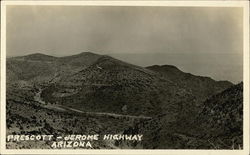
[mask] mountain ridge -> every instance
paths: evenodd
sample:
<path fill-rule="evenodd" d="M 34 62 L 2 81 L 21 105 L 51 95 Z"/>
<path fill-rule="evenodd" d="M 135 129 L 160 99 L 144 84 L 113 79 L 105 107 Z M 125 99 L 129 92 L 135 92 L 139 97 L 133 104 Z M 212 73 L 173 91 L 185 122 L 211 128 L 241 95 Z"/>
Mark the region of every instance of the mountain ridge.
<path fill-rule="evenodd" d="M 232 129 L 233 125 L 239 126 L 241 124 L 237 124 L 230 125 L 229 121 L 223 119 L 219 112 L 209 118 L 205 115 L 198 117 L 203 112 L 210 112 L 214 105 L 221 108 L 220 103 L 224 104 L 240 100 L 232 94 L 226 93 L 227 98 L 226 102 L 219 96 L 235 85 L 229 82 L 223 81 L 216 81 L 211 78 L 193 75 L 182 71 L 173 65 L 157 65 L 146 67 L 137 66 L 106 55 L 101 55 L 89 52 L 84 52 L 79 54 L 65 57 L 52 57 L 41 54 L 35 54 L 17 58 L 7 59 L 7 103 L 8 132 L 14 134 L 18 130 L 24 133 L 29 134 L 33 132 L 41 134 L 50 134 L 54 133 L 71 134 L 85 132 L 89 132 L 92 127 L 95 129 L 90 131 L 94 133 L 99 133 L 105 130 L 104 126 L 109 126 L 109 131 L 116 131 L 120 133 L 144 133 L 145 140 L 141 145 L 146 148 L 150 149 L 155 148 L 163 149 L 170 148 L 211 148 L 210 144 L 200 137 L 203 132 L 206 136 L 211 138 L 211 133 L 204 132 L 208 126 L 214 128 L 208 124 L 216 124 L 215 118 L 218 116 L 225 122 L 222 127 L 228 127 Z M 199 123 L 195 129 L 192 124 L 197 118 L 209 123 Z M 237 136 L 241 133 L 237 130 L 230 130 Z M 135 120 L 130 118 L 141 118 L 150 118 L 151 119 Z M 241 118 L 235 113 L 229 113 L 235 116 L 231 118 Z M 88 122 L 87 126 L 83 123 L 76 126 L 77 122 Z M 99 116 L 97 114 L 108 114 L 108 117 Z M 232 92 L 244 91 L 241 89 L 232 90 Z M 134 148 L 133 146 L 122 144 L 130 148 Z M 23 122 L 26 125 L 25 130 L 22 126 Z M 114 116 L 119 116 L 119 119 L 114 119 Z M 36 129 L 37 124 L 42 129 Z M 32 123 L 32 130 L 28 129 Z M 215 128 L 215 131 L 224 132 Z M 239 138 L 237 144 L 241 143 Z M 233 138 L 228 135 L 228 139 Z M 90 128 L 88 124 L 92 124 Z M 59 119 L 62 121 L 55 121 Z"/>
<path fill-rule="evenodd" d="M 211 79 L 218 82 L 226 83 L 233 84 L 231 81 L 227 80 L 216 80 L 208 76 L 203 76 L 197 75 L 187 72 L 185 72 L 181 70 L 177 67 L 173 65 L 170 65 L 167 64 L 163 65 L 154 65 L 144 67 L 146 68 L 154 70 L 152 69 L 159 67 L 170 69 L 175 70 L 176 70 L 180 72 L 187 73 L 185 74 L 190 74 L 194 76 L 206 78 Z"/>
<path fill-rule="evenodd" d="M 46 58 L 60 59 L 64 59 L 80 57 L 89 55 L 96 56 L 99 58 L 102 57 L 107 57 L 115 59 L 121 61 L 121 60 L 114 58 L 108 55 L 105 55 L 97 54 L 93 52 L 82 52 L 77 54 L 65 56 L 53 56 L 37 52 L 38 53 L 29 54 L 22 56 L 16 56 L 7 58 L 7 60 L 10 59 L 17 59 L 21 58 L 32 59 L 34 57 L 38 59 L 39 57 L 42 61 L 44 56 Z M 199 77 L 208 78 L 218 82 L 225 83 L 231 83 L 232 85 L 232 82 L 227 80 L 216 80 L 208 76 L 203 76 L 195 75 L 191 73 L 185 72 L 181 70 L 177 67 L 173 65 L 166 64 L 164 65 L 154 65 L 143 67 L 141 68 L 151 69 L 149 70 L 154 70 L 154 68 L 159 67 L 166 68 L 174 70 L 174 69 L 187 74 L 191 74 L 191 75 Z M 124 62 L 123 60 L 122 62 Z M 129 64 L 128 62 L 127 64 Z M 135 66 L 137 66 L 136 64 Z"/>
<path fill-rule="evenodd" d="M 158 65 L 155 65 L 146 67 L 148 69 L 157 72 L 161 77 L 166 78 L 176 83 L 177 83 L 183 87 L 192 91 L 199 99 L 203 99 L 203 100 L 216 93 L 218 93 L 223 90 L 233 85 L 234 84 L 228 81 L 217 81 L 211 78 L 212 77 L 207 77 L 194 75 L 190 73 L 186 73 L 182 71 L 176 67 L 171 65 L 161 65 L 163 66 Z"/>

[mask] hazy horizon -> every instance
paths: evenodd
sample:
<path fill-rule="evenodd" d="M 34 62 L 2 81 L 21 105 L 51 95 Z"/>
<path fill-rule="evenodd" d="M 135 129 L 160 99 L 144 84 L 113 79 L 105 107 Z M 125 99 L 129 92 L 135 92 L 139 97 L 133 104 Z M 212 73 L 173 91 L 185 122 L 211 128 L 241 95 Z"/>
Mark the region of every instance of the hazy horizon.
<path fill-rule="evenodd" d="M 83 52 L 91 52 L 99 54 L 107 54 L 127 62 L 141 66 L 160 65 L 167 64 L 176 66 L 183 71 L 198 75 L 211 77 L 217 80 L 228 80 L 235 83 L 243 80 L 243 15 L 242 8 L 232 7 L 162 7 L 126 6 L 31 6 L 7 6 L 7 24 L 6 26 L 7 56 L 21 56 L 36 53 L 42 53 L 54 56 L 64 56 L 77 54 Z"/>
<path fill-rule="evenodd" d="M 243 63 L 241 63 L 243 58 L 239 55 L 235 54 L 212 54 L 214 55 L 208 54 L 201 54 L 203 55 L 196 54 L 195 58 L 199 57 L 199 59 L 193 59 L 194 55 L 181 54 L 169 53 L 143 53 L 139 54 L 133 53 L 125 53 L 121 54 L 107 53 L 107 54 L 88 51 L 92 53 L 99 54 L 108 55 L 123 61 L 136 65 L 144 67 L 155 65 L 173 65 L 180 69 L 180 70 L 184 72 L 193 74 L 193 75 L 210 77 L 218 81 L 228 81 L 232 82 L 236 84 L 243 81 Z M 61 57 L 68 56 L 72 55 L 51 55 L 50 56 Z M 11 57 L 22 56 L 26 56 L 24 55 L 11 56 Z M 39 52 L 33 53 L 34 54 L 38 53 L 47 54 Z M 230 72 L 233 70 L 235 72 Z M 79 54 L 83 52 L 79 52 Z M 143 60 L 141 59 L 143 56 Z M 229 63 L 235 64 L 233 65 Z M 223 59 L 223 61 L 220 60 Z"/>

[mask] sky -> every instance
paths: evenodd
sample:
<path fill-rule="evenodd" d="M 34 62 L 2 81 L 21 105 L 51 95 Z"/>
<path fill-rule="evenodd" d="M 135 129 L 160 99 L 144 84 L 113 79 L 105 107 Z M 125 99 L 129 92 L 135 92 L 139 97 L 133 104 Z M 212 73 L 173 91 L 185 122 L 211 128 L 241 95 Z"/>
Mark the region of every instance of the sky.
<path fill-rule="evenodd" d="M 242 81 L 243 45 L 243 13 L 241 8 L 205 7 L 147 7 L 125 6 L 121 7 L 115 6 L 7 6 L 7 56 L 17 56 L 35 53 L 42 53 L 55 56 L 62 56 L 71 55 L 83 52 L 91 52 L 101 54 L 107 54 L 128 62 L 142 66 L 147 66 L 157 64 L 161 65 L 166 64 L 175 65 L 184 71 L 199 75 L 210 76 L 217 80 L 229 80 L 236 83 Z"/>

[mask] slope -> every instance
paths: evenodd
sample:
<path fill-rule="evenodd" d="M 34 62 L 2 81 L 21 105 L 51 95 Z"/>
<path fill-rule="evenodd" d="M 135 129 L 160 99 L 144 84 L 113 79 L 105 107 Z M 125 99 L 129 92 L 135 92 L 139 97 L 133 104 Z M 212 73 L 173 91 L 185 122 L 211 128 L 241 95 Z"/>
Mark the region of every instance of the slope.
<path fill-rule="evenodd" d="M 185 73 L 178 69 L 177 67 L 169 65 L 165 65 L 159 66 L 160 65 L 156 65 L 147 67 L 146 68 L 159 73 L 160 75 L 161 76 L 172 81 L 182 87 L 192 92 L 193 95 L 196 96 L 199 101 L 204 101 L 211 96 L 220 92 L 233 85 L 231 82 L 227 81 L 216 81 L 212 79 L 209 77 L 196 76 L 189 73 Z"/>
<path fill-rule="evenodd" d="M 145 68 L 126 63 L 108 56 L 102 56 L 93 64 L 72 75 L 63 78 L 43 91 L 42 95 L 47 102 L 60 104 L 74 108 L 86 111 L 109 112 L 138 115 L 150 115 L 150 116 L 163 113 L 167 110 L 173 113 L 175 113 L 176 106 L 189 100 L 196 100 L 189 92 L 184 89 L 179 87 L 175 83 L 157 76 L 159 75 Z"/>

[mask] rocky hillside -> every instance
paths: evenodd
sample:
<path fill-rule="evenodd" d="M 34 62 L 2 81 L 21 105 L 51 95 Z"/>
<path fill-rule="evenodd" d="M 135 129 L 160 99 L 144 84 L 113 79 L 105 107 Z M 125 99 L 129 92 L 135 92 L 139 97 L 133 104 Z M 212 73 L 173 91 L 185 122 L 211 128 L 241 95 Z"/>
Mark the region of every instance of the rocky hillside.
<path fill-rule="evenodd" d="M 147 67 L 145 67 L 160 74 L 160 76 L 161 76 L 172 81 L 182 87 L 186 89 L 191 91 L 200 101 L 203 101 L 213 95 L 218 93 L 227 88 L 228 88 L 233 85 L 231 82 L 227 81 L 216 81 L 214 80 L 209 77 L 205 77 L 193 75 L 189 73 L 185 73 L 178 69 L 177 67 L 169 65 L 165 65 L 159 66 L 160 65 L 156 65 Z"/>
<path fill-rule="evenodd" d="M 57 103 L 67 106 L 82 110 L 89 111 L 109 112 L 136 115 L 154 115 L 163 113 L 164 110 L 175 111 L 177 105 L 182 102 L 185 102 L 190 99 L 196 100 L 192 94 L 168 80 L 159 77 L 156 73 L 141 67 L 132 65 L 107 56 L 101 56 L 95 63 L 84 69 L 76 73 L 66 77 L 53 84 L 45 89 L 42 94 L 43 98 L 48 102 Z"/>
<path fill-rule="evenodd" d="M 200 125 L 199 130 L 204 132 L 203 138 L 211 139 L 211 143 L 215 149 L 228 148 L 242 148 L 243 144 L 243 87 L 243 82 L 231 87 L 218 94 L 213 96 L 205 101 L 203 110 L 197 119 L 197 121 Z"/>
<path fill-rule="evenodd" d="M 120 133 L 143 133 L 145 138 L 142 144 L 137 146 L 149 149 L 154 148 L 214 148 L 211 144 L 207 142 L 207 138 L 214 139 L 211 143 L 221 148 L 227 148 L 232 144 L 224 139 L 230 140 L 242 134 L 242 100 L 239 98 L 242 97 L 242 84 L 235 86 L 231 83 L 226 81 L 216 81 L 208 77 L 196 76 L 189 73 L 185 73 L 174 66 L 167 65 L 161 66 L 142 67 L 127 63 L 109 56 L 85 52 L 77 55 L 62 57 L 56 57 L 40 54 L 35 54 L 7 59 L 7 116 L 9 120 L 7 123 L 9 133 L 26 133 L 33 132 L 43 134 L 60 132 L 61 134 L 82 132 L 101 132 L 107 127 L 104 122 L 106 122 L 111 126 L 109 131 L 113 130 Z M 71 127 L 69 131 L 64 126 L 72 126 L 72 116 L 76 122 L 82 122 L 83 126 L 77 127 Z M 227 147 L 221 145 L 215 137 L 222 136 L 222 140 Z M 241 146 L 242 143 L 236 138 L 234 144 Z M 64 124 L 58 124 L 57 119 L 64 120 Z M 134 118 L 144 118 L 134 122 Z M 39 129 L 35 129 L 35 125 L 39 125 Z M 96 148 L 105 144 L 98 144 Z M 120 148 L 119 141 L 116 147 Z M 112 127 L 112 123 L 118 124 Z M 39 119 L 35 115 L 43 118 Z M 122 145 L 128 147 L 126 143 Z M 97 129 L 91 130 L 97 126 Z M 233 137 L 228 134 L 232 133 Z M 198 125 L 194 123 L 198 121 Z"/>
<path fill-rule="evenodd" d="M 145 140 L 143 145 L 147 148 L 170 148 L 201 149 L 243 149 L 243 83 L 238 84 L 233 86 L 211 97 L 204 102 L 204 106 L 199 114 L 195 118 L 191 119 L 193 117 L 188 117 L 188 119 L 179 120 L 170 123 L 166 123 L 167 117 L 163 116 L 141 123 L 137 124 L 134 128 L 126 131 L 130 133 L 132 132 L 139 133 L 143 132 L 147 140 Z M 157 142 L 153 142 L 156 140 L 157 138 Z"/>
<path fill-rule="evenodd" d="M 84 52 L 77 55 L 62 57 L 56 57 L 50 56 L 43 54 L 38 53 L 24 56 L 9 58 L 7 60 L 7 76 L 8 81 L 13 82 L 21 80 L 32 82 L 34 83 L 39 82 L 47 82 L 50 80 L 57 80 L 65 76 L 68 76 L 81 70 L 87 67 L 95 62 L 101 56 L 93 53 L 88 52 Z"/>

